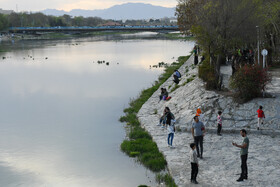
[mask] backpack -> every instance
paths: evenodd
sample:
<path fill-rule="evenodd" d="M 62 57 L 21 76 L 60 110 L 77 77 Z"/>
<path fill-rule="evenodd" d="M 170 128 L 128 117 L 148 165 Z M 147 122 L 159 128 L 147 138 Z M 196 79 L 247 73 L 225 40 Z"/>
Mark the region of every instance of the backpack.
<path fill-rule="evenodd" d="M 176 74 L 178 78 L 181 78 L 181 75 L 179 71 L 177 69 Z"/>

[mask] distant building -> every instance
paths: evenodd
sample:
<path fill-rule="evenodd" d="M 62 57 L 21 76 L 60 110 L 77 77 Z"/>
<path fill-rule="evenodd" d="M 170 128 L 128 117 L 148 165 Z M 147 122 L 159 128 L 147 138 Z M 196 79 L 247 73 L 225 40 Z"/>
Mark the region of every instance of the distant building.
<path fill-rule="evenodd" d="M 104 24 L 101 25 L 104 26 L 121 26 L 123 25 L 117 22 L 108 22 Z"/>
<path fill-rule="evenodd" d="M 14 12 L 13 10 L 4 10 L 0 8 L 0 14 L 10 14 Z"/>
<path fill-rule="evenodd" d="M 170 19 L 170 23 L 177 23 L 177 19 Z"/>

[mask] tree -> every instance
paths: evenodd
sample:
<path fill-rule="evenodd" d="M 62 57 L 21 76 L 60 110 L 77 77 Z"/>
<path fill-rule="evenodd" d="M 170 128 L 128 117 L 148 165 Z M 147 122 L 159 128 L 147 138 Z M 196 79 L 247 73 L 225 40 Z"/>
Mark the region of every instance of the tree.
<path fill-rule="evenodd" d="M 193 33 L 198 44 L 204 51 L 209 58 L 210 64 L 214 67 L 216 79 L 218 80 L 220 76 L 219 70 L 220 68 L 220 64 L 225 61 L 225 57 L 230 54 L 235 54 L 236 49 L 251 48 L 256 45 L 256 25 L 260 25 L 263 21 L 262 17 L 257 14 L 262 4 L 262 0 L 179 0 L 179 3 L 176 8 L 176 14 L 178 17 L 178 24 L 182 32 L 186 33 L 190 32 Z"/>
<path fill-rule="evenodd" d="M 264 1 L 264 3 L 261 9 L 260 9 L 258 13 L 264 18 L 264 23 L 261 30 L 263 34 L 261 35 L 264 36 L 260 39 L 263 41 L 263 47 L 267 49 L 269 52 L 268 59 L 268 63 L 271 64 L 275 63 L 280 56 L 279 52 L 280 50 L 280 1 L 276 0 L 266 0 L 268 1 Z"/>
<path fill-rule="evenodd" d="M 2 14 L 0 14 L 0 31 L 1 31 L 7 28 L 8 26 L 8 20 L 6 16 Z"/>

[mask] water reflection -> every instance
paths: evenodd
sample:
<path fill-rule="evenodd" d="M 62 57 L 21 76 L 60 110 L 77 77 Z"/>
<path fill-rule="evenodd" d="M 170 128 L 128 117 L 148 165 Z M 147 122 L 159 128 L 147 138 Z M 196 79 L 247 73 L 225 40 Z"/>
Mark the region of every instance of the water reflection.
<path fill-rule="evenodd" d="M 137 186 L 141 184 L 154 185 L 146 175 L 151 175 L 146 169 L 139 165 L 119 151 L 119 146 L 125 136 L 125 132 L 118 120 L 131 97 L 136 97 L 140 90 L 151 85 L 163 69 L 149 69 L 149 65 L 164 61 L 171 63 L 173 57 L 184 55 L 191 50 L 193 43 L 159 40 L 94 41 L 90 39 L 80 39 L 76 40 L 56 42 L 52 41 L 38 41 L 19 43 L 15 42 L 12 52 L 5 53 L 0 55 L 8 57 L 0 60 L 0 110 L 1 114 L 0 125 L 0 186 Z M 109 66 L 92 63 L 103 59 L 110 62 Z"/>

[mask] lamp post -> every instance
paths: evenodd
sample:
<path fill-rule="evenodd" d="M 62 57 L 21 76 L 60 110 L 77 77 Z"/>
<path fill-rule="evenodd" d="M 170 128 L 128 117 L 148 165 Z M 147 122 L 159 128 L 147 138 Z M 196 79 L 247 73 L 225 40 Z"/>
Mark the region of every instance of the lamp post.
<path fill-rule="evenodd" d="M 256 26 L 257 30 L 257 43 L 258 57 L 258 65 L 260 65 L 260 45 L 259 32 L 259 26 Z"/>

